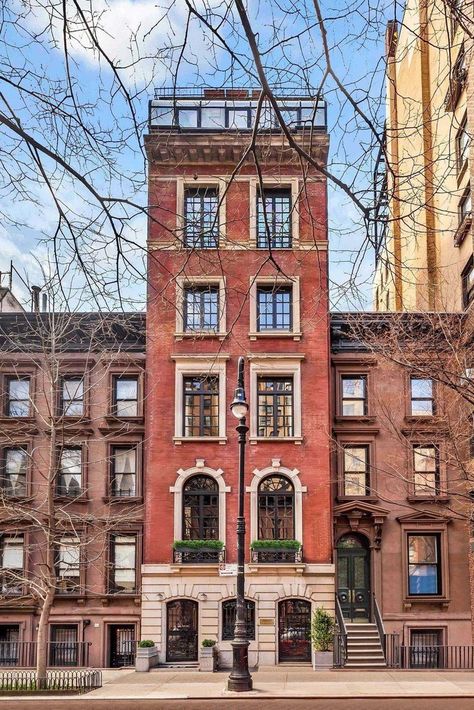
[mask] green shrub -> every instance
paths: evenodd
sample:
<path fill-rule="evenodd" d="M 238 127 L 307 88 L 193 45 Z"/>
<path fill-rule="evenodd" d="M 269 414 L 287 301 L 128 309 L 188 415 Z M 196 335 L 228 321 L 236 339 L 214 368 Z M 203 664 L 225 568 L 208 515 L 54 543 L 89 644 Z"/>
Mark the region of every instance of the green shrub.
<path fill-rule="evenodd" d="M 224 546 L 223 542 L 219 540 L 175 540 L 172 547 L 176 550 L 181 550 L 185 549 L 192 550 L 201 550 L 205 549 L 212 550 L 222 550 Z"/>
<path fill-rule="evenodd" d="M 301 545 L 299 541 L 291 539 L 292 540 L 256 540 L 251 543 L 251 550 L 265 550 L 272 549 L 283 550 L 294 550 L 296 551 L 300 549 Z"/>
<path fill-rule="evenodd" d="M 321 607 L 318 607 L 312 616 L 311 627 L 311 641 L 313 646 L 316 651 L 329 651 L 332 647 L 335 628 L 335 622 L 333 618 L 326 610 Z"/>
<path fill-rule="evenodd" d="M 202 647 L 208 648 L 213 647 L 216 645 L 216 641 L 212 639 L 203 639 L 202 642 Z"/>
<path fill-rule="evenodd" d="M 151 640 L 141 640 L 140 642 L 139 640 L 138 647 L 141 648 L 150 648 L 155 646 L 155 642 Z"/>

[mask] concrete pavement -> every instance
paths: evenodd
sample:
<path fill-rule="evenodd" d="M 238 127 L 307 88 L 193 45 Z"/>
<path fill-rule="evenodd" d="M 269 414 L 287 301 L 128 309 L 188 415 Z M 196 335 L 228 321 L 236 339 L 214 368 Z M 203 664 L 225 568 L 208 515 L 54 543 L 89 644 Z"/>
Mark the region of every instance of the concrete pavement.
<path fill-rule="evenodd" d="M 68 698 L 69 704 L 87 706 L 89 701 L 140 700 L 173 699 L 177 700 L 194 699 L 241 699 L 306 698 L 333 699 L 342 698 L 474 698 L 474 671 L 400 671 L 396 670 L 378 671 L 340 671 L 314 672 L 310 667 L 288 667 L 277 666 L 263 668 L 253 673 L 254 690 L 245 694 L 230 693 L 225 689 L 228 672 L 202 673 L 196 671 L 156 670 L 146 673 L 136 673 L 132 670 L 103 671 L 104 687 L 82 696 L 72 696 Z M 40 703 L 50 700 L 50 698 L 34 698 Z M 0 698 L 0 706 L 6 701 L 10 703 L 12 699 Z"/>

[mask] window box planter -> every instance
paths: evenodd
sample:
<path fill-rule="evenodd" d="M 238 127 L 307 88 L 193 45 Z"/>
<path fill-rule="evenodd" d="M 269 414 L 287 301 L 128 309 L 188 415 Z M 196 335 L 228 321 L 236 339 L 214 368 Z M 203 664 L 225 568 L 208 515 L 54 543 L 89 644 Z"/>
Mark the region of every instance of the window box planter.
<path fill-rule="evenodd" d="M 145 643 L 149 644 L 151 642 L 139 642 L 137 649 L 135 661 L 135 668 L 136 672 L 147 672 L 152 668 L 157 666 L 159 661 L 159 652 L 155 644 L 143 646 L 139 644 Z"/>
<path fill-rule="evenodd" d="M 208 640 L 204 640 L 200 650 L 199 665 L 199 670 L 202 672 L 216 672 L 218 667 L 218 649 L 215 641 Z"/>
<path fill-rule="evenodd" d="M 177 564 L 217 564 L 225 561 L 225 553 L 224 542 L 217 540 L 180 540 L 173 543 L 173 562 Z"/>
<path fill-rule="evenodd" d="M 256 540 L 251 543 L 251 561 L 255 563 L 293 563 L 302 561 L 302 545 L 296 540 Z"/>

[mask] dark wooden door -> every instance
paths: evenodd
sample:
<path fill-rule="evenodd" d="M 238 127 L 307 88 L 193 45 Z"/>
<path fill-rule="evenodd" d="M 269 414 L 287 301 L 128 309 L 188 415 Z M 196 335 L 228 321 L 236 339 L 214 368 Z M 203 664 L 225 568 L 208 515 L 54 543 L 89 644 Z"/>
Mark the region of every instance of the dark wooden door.
<path fill-rule="evenodd" d="M 198 602 L 183 599 L 170 602 L 167 605 L 167 645 L 166 658 L 168 662 L 186 662 L 198 660 Z"/>
<path fill-rule="evenodd" d="M 135 662 L 135 649 L 136 645 L 135 632 L 135 625 L 112 625 L 109 627 L 110 641 L 109 639 L 110 657 L 109 661 L 110 667 L 119 668 L 117 667 L 133 666 Z"/>
<path fill-rule="evenodd" d="M 338 596 L 343 616 L 351 622 L 366 622 L 370 620 L 370 552 L 361 539 L 355 535 L 347 535 L 339 540 L 337 547 L 337 562 Z"/>
<path fill-rule="evenodd" d="M 279 635 L 279 662 L 302 662 L 311 660 L 310 630 L 311 618 L 311 605 L 308 601 L 297 599 L 289 599 L 280 602 L 279 607 L 278 633 Z"/>

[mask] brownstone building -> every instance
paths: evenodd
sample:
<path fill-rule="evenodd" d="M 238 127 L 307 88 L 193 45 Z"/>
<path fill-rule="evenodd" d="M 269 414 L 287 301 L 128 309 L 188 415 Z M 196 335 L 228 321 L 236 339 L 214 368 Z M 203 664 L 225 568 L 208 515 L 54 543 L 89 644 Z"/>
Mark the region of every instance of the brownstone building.
<path fill-rule="evenodd" d="M 459 443 L 452 431 L 450 417 L 454 413 L 456 426 L 465 426 L 459 415 L 459 406 L 451 406 L 452 391 L 429 377 L 429 354 L 420 351 L 411 370 L 397 361 L 397 353 L 379 349 L 354 336 L 355 332 L 381 332 L 390 319 L 398 318 L 397 314 L 332 314 L 333 444 L 335 551 L 338 599 L 349 631 L 349 665 L 382 665 L 386 662 L 407 667 L 473 667 L 469 575 L 469 507 L 461 459 L 455 450 Z M 387 634 L 385 658 L 373 628 L 366 623 L 378 624 L 378 632 Z M 428 366 L 419 373 L 424 360 Z"/>
<path fill-rule="evenodd" d="M 48 663 L 52 666 L 119 666 L 132 664 L 140 622 L 139 575 L 142 545 L 142 457 L 144 422 L 144 316 L 138 314 L 7 313 L 0 314 L 0 462 L 0 543 L 1 567 L 0 634 L 1 665 L 20 667 L 34 665 L 40 613 L 49 591 L 55 596 L 48 621 Z M 47 551 L 53 547 L 53 570 Z"/>
<path fill-rule="evenodd" d="M 156 641 L 162 662 L 196 664 L 200 642 L 206 638 L 218 640 L 221 664 L 230 665 L 235 611 L 235 586 L 238 449 L 234 423 L 228 413 L 235 386 L 238 356 L 246 355 L 246 385 L 250 406 L 246 469 L 247 561 L 246 585 L 250 664 L 270 665 L 287 660 L 310 661 L 309 624 L 312 610 L 318 605 L 334 610 L 329 452 L 329 377 L 326 182 L 321 172 L 310 167 L 304 181 L 297 152 L 289 146 L 269 105 L 263 104 L 254 154 L 248 151 L 257 110 L 259 92 L 213 90 L 159 92 L 150 107 L 150 128 L 147 140 L 150 215 L 148 237 L 147 394 L 145 535 L 142 586 L 142 636 Z M 277 99 L 298 144 L 324 166 L 328 147 L 324 104 L 317 105 L 312 97 L 293 92 Z"/>

